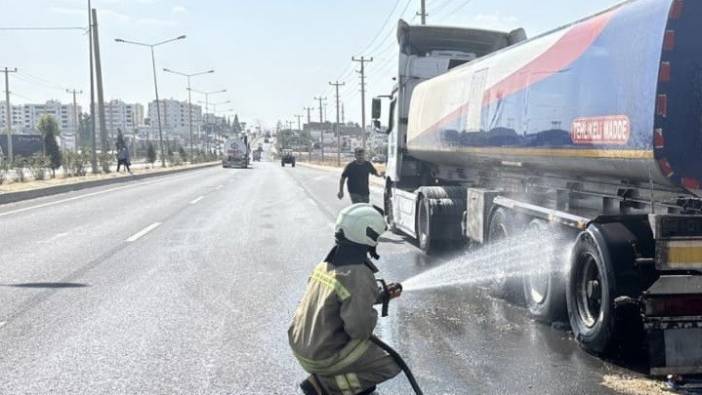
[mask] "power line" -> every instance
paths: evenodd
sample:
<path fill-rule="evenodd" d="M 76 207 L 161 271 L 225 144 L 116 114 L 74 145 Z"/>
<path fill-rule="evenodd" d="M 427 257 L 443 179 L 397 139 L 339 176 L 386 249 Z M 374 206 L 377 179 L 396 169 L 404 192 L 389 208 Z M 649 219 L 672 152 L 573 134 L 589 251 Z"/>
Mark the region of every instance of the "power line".
<path fill-rule="evenodd" d="M 401 0 L 396 0 L 396 1 L 391 11 L 387 16 L 380 29 L 369 43 L 364 50 L 360 51 L 363 53 L 369 52 L 368 51 L 370 47 L 381 34 L 385 29 L 387 25 L 399 4 L 400 4 Z M 408 3 L 412 0 L 409 0 L 407 4 L 410 4 Z"/>
<path fill-rule="evenodd" d="M 49 31 L 72 30 L 77 30 L 86 31 L 89 29 L 86 27 L 0 27 L 0 31 Z"/>

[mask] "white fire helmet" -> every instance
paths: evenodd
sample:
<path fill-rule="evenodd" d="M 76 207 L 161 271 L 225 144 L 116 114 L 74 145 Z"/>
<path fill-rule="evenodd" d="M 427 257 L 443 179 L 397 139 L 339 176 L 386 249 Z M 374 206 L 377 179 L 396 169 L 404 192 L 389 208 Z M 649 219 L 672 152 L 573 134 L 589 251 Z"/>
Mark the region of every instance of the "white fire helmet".
<path fill-rule="evenodd" d="M 335 232 L 342 231 L 346 239 L 352 242 L 373 247 L 377 246 L 379 236 L 387 230 L 385 221 L 380 211 L 370 204 L 362 203 L 358 203 L 350 206 L 342 210 L 338 216 L 335 228 Z"/>

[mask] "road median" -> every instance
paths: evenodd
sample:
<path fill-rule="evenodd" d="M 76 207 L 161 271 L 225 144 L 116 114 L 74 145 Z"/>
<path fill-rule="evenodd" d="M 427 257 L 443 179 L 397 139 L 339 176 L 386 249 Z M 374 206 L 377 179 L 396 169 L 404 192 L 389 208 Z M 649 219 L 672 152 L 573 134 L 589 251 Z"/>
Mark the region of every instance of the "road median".
<path fill-rule="evenodd" d="M 110 174 L 95 178 L 88 176 L 81 180 L 77 177 L 72 179 L 65 179 L 67 182 L 54 185 L 40 185 L 44 183 L 37 182 L 35 189 L 30 185 L 20 190 L 0 191 L 0 205 L 59 194 L 95 187 L 114 184 L 129 182 L 155 177 L 175 174 L 183 172 L 197 170 L 220 165 L 221 163 L 218 161 L 188 166 L 181 166 L 173 168 L 153 170 L 131 175 L 122 175 Z"/>

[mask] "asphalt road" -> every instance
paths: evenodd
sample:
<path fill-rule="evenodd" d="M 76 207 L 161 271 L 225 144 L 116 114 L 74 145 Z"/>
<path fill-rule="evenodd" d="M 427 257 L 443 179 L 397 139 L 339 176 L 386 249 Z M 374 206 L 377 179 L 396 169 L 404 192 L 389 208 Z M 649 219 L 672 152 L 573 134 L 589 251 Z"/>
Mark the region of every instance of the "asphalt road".
<path fill-rule="evenodd" d="M 0 394 L 68 393 L 83 394 L 295 394 L 298 382 L 305 377 L 288 348 L 286 330 L 311 270 L 332 246 L 334 215 L 349 202 L 336 200 L 337 173 L 300 167 L 283 169 L 276 162 L 255 162 L 250 169 L 207 169 L 0 206 Z M 578 349 L 568 332 L 530 321 L 523 309 L 489 297 L 478 287 L 427 290 L 403 295 L 391 308 L 390 316 L 381 320 L 376 332 L 404 356 L 427 394 L 573 394 L 618 393 L 603 384 L 620 374 L 637 375 L 625 367 L 590 356 Z M 442 259 L 430 259 L 403 238 L 389 234 L 380 247 L 379 277 L 401 281 L 440 263 Z M 411 392 L 402 375 L 382 387 L 381 394 L 407 394 Z M 376 187 L 372 198 L 379 202 L 380 192 Z"/>

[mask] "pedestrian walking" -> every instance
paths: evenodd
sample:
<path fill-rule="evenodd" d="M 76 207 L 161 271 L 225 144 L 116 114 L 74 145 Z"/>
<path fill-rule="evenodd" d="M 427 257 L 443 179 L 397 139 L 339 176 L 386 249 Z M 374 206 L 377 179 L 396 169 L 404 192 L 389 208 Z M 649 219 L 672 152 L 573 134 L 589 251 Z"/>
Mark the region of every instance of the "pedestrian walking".
<path fill-rule="evenodd" d="M 124 166 L 126 171 L 130 174 L 132 174 L 131 170 L 130 169 L 130 160 L 128 148 L 127 149 L 126 145 L 122 145 L 118 152 L 118 156 L 117 157 L 118 161 L 117 166 L 117 172 L 119 172 L 122 165 Z"/>
<path fill-rule="evenodd" d="M 373 304 L 384 303 L 401 295 L 401 288 L 395 283 L 388 284 L 389 294 L 377 287 L 375 274 L 378 270 L 370 259 L 378 259 L 376 248 L 380 236 L 387 229 L 383 215 L 374 207 L 368 204 L 355 204 L 343 210 L 337 219 L 335 231 L 336 243 L 322 262 L 318 264 L 309 278 L 304 295 L 296 310 L 288 332 L 289 343 L 298 362 L 310 376 L 299 385 L 304 393 L 310 395 L 364 395 L 374 393 L 376 386 L 396 376 L 401 370 L 397 362 L 386 352 L 371 340 L 378 318 Z"/>
<path fill-rule="evenodd" d="M 346 183 L 347 187 L 352 203 L 369 203 L 369 197 L 370 193 L 369 188 L 369 173 L 377 177 L 382 177 L 382 174 L 378 172 L 372 164 L 365 159 L 365 153 L 364 149 L 359 147 L 354 150 L 355 160 L 347 164 L 342 173 L 339 184 L 339 191 L 337 195 L 338 199 L 343 199 L 344 195 L 344 184 Z"/>

